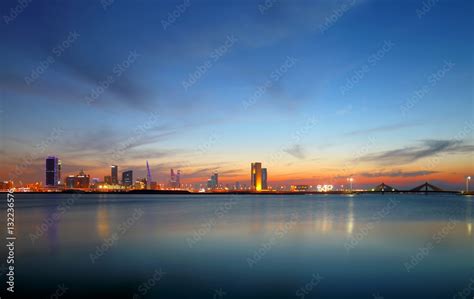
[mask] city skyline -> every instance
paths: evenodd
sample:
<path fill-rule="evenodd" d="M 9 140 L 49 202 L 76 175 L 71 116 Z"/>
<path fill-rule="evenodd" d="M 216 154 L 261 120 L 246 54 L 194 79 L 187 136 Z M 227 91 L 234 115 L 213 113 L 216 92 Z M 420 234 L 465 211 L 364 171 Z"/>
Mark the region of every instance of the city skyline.
<path fill-rule="evenodd" d="M 4 243 L 0 271 L 4 285 L 0 298 L 191 298 L 196 299 L 305 298 L 470 298 L 474 293 L 474 184 L 474 0 L 45 0 L 0 0 L 0 193 L 3 198 Z"/>
<path fill-rule="evenodd" d="M 269 183 L 284 184 L 344 183 L 348 177 L 355 177 L 357 186 L 368 187 L 384 182 L 399 186 L 415 186 L 428 180 L 449 188 L 462 188 L 465 177 L 474 173 L 474 136 L 472 76 L 474 48 L 471 34 L 473 6 L 470 1 L 440 2 L 425 12 L 421 3 L 406 1 L 398 2 L 366 0 L 351 2 L 323 1 L 312 3 L 272 2 L 270 7 L 244 2 L 228 7 L 214 3 L 195 5 L 189 2 L 144 3 L 137 5 L 116 1 L 109 4 L 84 2 L 44 4 L 33 2 L 0 30 L 7 46 L 0 49 L 3 58 L 0 85 L 1 162 L 0 179 L 26 182 L 43 181 L 44 158 L 49 155 L 61 157 L 61 178 L 84 171 L 96 177 L 110 175 L 110 165 L 132 170 L 134 177 L 147 177 L 144 160 L 149 160 L 155 182 L 168 182 L 170 169 L 181 169 L 184 181 L 205 183 L 216 169 L 222 182 L 249 182 L 248 163 L 260 160 L 269 170 Z M 5 12 L 16 5 L 14 1 L 4 1 Z M 182 3 L 178 17 L 170 17 Z"/>
<path fill-rule="evenodd" d="M 317 181 L 314 177 L 312 181 L 302 179 L 296 179 L 289 184 L 268 180 L 268 170 L 263 167 L 261 162 L 250 162 L 250 176 L 241 180 L 233 181 L 229 177 L 219 181 L 219 172 L 214 170 L 207 181 L 196 180 L 190 181 L 185 177 L 181 180 L 181 170 L 169 168 L 169 177 L 162 181 L 152 180 L 153 173 L 147 159 L 146 164 L 146 177 L 134 176 L 134 169 L 126 169 L 120 172 L 118 165 L 110 165 L 108 174 L 101 177 L 89 174 L 82 169 L 77 173 L 61 177 L 62 161 L 56 156 L 47 156 L 45 159 L 43 180 L 38 180 L 31 182 L 0 181 L 0 189 L 19 188 L 24 191 L 57 191 L 71 189 L 86 189 L 90 191 L 102 189 L 105 191 L 110 190 L 131 190 L 135 189 L 156 190 L 162 189 L 169 190 L 185 190 L 204 191 L 245 190 L 257 192 L 264 191 L 281 191 L 285 190 L 296 191 L 355 191 L 372 191 L 376 190 L 393 191 L 422 189 L 426 186 L 436 191 L 456 191 L 468 192 L 471 176 L 462 177 L 463 182 L 454 188 L 435 180 L 430 182 L 440 186 L 433 186 L 426 181 L 419 185 L 421 181 L 417 183 L 416 187 L 412 185 L 394 185 L 392 181 L 385 181 L 377 182 L 377 185 L 363 185 L 353 176 L 345 177 L 327 181 Z M 121 173 L 121 179 L 119 179 L 119 173 Z M 443 187 L 449 189 L 438 188 Z"/>

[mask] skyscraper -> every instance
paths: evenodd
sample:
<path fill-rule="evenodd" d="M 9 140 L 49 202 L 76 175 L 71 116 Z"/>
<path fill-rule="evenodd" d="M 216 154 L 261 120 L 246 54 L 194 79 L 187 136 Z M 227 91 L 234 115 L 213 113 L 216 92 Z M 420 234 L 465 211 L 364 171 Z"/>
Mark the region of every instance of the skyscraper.
<path fill-rule="evenodd" d="M 46 178 L 45 183 L 46 186 L 54 187 L 59 185 L 60 179 L 60 170 L 59 161 L 57 157 L 52 156 L 48 156 L 46 159 L 46 167 L 45 174 Z"/>
<path fill-rule="evenodd" d="M 58 159 L 58 172 L 57 170 L 58 174 L 57 183 L 59 185 L 61 185 L 61 167 L 62 165 L 61 160 Z"/>
<path fill-rule="evenodd" d="M 122 184 L 125 186 L 129 187 L 133 185 L 133 171 L 131 170 L 126 171 L 122 172 Z"/>
<path fill-rule="evenodd" d="M 218 174 L 216 170 L 213 175 L 212 174 L 211 178 L 213 181 L 213 185 L 216 190 L 219 186 L 218 179 Z"/>
<path fill-rule="evenodd" d="M 77 176 L 71 175 L 66 178 L 66 188 L 70 188 L 72 189 L 76 188 L 85 189 L 89 188 L 90 184 L 90 175 L 86 175 L 83 170 L 82 170 Z"/>
<path fill-rule="evenodd" d="M 262 188 L 263 190 L 267 190 L 268 189 L 267 180 L 267 168 L 262 168 Z"/>
<path fill-rule="evenodd" d="M 212 174 L 210 179 L 208 181 L 207 185 L 208 189 L 218 189 L 218 175 L 217 171 Z"/>
<path fill-rule="evenodd" d="M 251 185 L 253 190 L 257 191 L 261 191 L 262 189 L 262 164 L 259 162 L 254 162 L 256 163 L 251 163 Z"/>
<path fill-rule="evenodd" d="M 151 175 L 151 171 L 149 165 L 148 160 L 146 161 L 147 173 L 147 178 L 146 183 L 147 181 L 146 188 L 147 189 L 152 189 L 151 186 L 152 180 Z"/>
<path fill-rule="evenodd" d="M 181 188 L 180 176 L 181 172 L 180 170 L 177 170 L 176 179 L 177 187 L 180 188 Z"/>
<path fill-rule="evenodd" d="M 171 188 L 179 188 L 181 187 L 180 178 L 180 170 L 177 170 L 176 174 L 172 168 L 170 171 L 170 182 L 169 184 Z"/>
<path fill-rule="evenodd" d="M 117 185 L 118 183 L 118 166 L 114 165 L 112 165 L 111 168 L 111 182 L 113 185 Z"/>

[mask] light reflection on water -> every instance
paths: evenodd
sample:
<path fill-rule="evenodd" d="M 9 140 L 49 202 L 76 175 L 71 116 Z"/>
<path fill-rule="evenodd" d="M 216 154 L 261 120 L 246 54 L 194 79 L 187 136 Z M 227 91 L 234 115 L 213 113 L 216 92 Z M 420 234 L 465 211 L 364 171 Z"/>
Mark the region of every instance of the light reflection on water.
<path fill-rule="evenodd" d="M 119 298 L 131 298 L 141 284 L 160 268 L 166 273 L 155 286 L 146 292 L 145 298 L 212 298 L 216 288 L 225 291 L 225 298 L 295 298 L 297 290 L 318 273 L 324 278 L 306 297 L 329 298 L 360 297 L 371 298 L 374 292 L 386 298 L 445 298 L 464 288 L 474 275 L 474 240 L 472 234 L 472 198 L 457 196 L 408 195 L 398 196 L 381 195 L 335 196 L 198 196 L 82 195 L 67 211 L 58 214 L 57 207 L 71 195 L 18 195 L 16 204 L 17 258 L 17 276 L 18 294 L 27 297 L 31 295 L 49 297 L 59 283 L 69 285 L 68 297 L 92 298 L 91 294 Z M 403 265 L 438 233 L 444 229 L 451 219 L 455 225 L 429 253 L 421 258 L 409 273 Z M 90 254 L 115 232 L 119 239 L 103 253 L 95 263 L 91 263 Z M 46 219 L 57 219 L 48 223 L 46 233 L 33 243 L 29 238 Z M 143 216 L 132 218 L 136 209 L 144 210 Z M 250 267 L 247 260 L 255 257 L 256 263 Z M 399 203 L 388 206 L 390 198 Z M 297 222 L 291 223 L 292 215 L 297 215 Z M 352 240 L 354 245 L 348 250 L 346 245 Z"/>
<path fill-rule="evenodd" d="M 97 210 L 97 221 L 96 219 L 97 225 L 97 231 L 98 235 L 102 238 L 106 238 L 110 233 L 108 215 L 107 205 L 100 205 Z"/>

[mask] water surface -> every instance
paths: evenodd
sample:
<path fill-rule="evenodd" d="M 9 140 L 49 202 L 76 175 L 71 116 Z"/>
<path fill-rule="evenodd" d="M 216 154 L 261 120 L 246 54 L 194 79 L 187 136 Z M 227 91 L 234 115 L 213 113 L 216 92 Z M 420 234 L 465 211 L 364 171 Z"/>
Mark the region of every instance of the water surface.
<path fill-rule="evenodd" d="M 175 195 L 128 195 L 16 194 L 16 290 L 14 298 L 49 298 L 62 287 L 67 289 L 61 298 L 316 298 L 450 298 L 467 288 L 474 274 L 473 198 L 454 195 L 327 195 L 270 196 L 234 195 L 205 196 Z M 1 247 L 2 263 L 7 250 Z M 10 298 L 2 286 L 1 295 Z M 6 227 L 3 216 L 1 226 Z M 467 298 L 474 297 L 473 291 Z"/>

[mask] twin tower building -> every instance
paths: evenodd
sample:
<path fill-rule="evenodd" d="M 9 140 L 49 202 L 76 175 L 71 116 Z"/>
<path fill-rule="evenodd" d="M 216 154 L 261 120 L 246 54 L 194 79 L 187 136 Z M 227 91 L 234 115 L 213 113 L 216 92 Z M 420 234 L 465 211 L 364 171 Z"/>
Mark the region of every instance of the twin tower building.
<path fill-rule="evenodd" d="M 253 162 L 255 163 L 251 163 L 251 185 L 253 190 L 258 191 L 266 190 L 268 189 L 267 180 L 267 168 L 262 168 L 262 163 L 260 162 Z"/>

